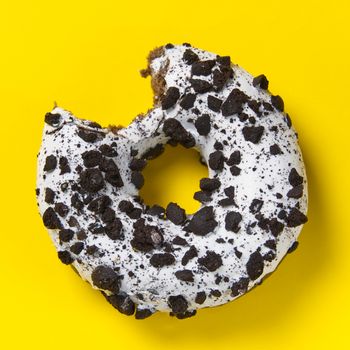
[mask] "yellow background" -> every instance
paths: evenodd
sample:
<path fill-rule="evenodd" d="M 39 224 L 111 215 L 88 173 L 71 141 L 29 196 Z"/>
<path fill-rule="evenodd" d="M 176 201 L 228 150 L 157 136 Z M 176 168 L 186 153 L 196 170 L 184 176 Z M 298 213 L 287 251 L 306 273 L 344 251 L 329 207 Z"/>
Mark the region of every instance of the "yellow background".
<path fill-rule="evenodd" d="M 328 1 L 233 1 L 150 1 L 6 1 L 2 0 L 0 6 L 0 150 L 1 154 L 0 299 L 0 349 L 190 349 L 349 349 L 350 276 L 349 187 L 349 63 L 349 1 Z M 44 114 L 53 107 L 54 101 L 81 117 L 98 121 L 104 125 L 115 123 L 127 125 L 133 117 L 151 107 L 152 97 L 149 79 L 141 79 L 138 71 L 146 66 L 145 57 L 150 49 L 168 42 L 179 43 L 186 42 L 225 55 L 255 75 L 265 73 L 270 81 L 270 91 L 282 96 L 298 132 L 307 168 L 310 195 L 309 222 L 303 229 L 298 250 L 284 261 L 278 270 L 261 286 L 242 298 L 223 307 L 201 310 L 196 317 L 180 321 L 159 313 L 143 322 L 119 314 L 69 268 L 61 264 L 38 214 L 35 199 L 36 154 L 40 145 Z M 205 170 L 192 161 L 196 154 L 181 152 L 172 166 L 162 158 L 152 163 L 146 174 L 148 182 L 144 195 L 152 202 L 150 179 L 160 167 L 162 176 L 154 175 L 164 190 L 155 196 L 162 205 L 173 198 L 190 211 L 196 208 L 191 196 Z M 177 173 L 180 179 L 172 187 L 167 180 L 169 173 Z M 181 166 L 188 172 L 193 169 L 192 176 L 184 176 Z M 169 156 L 175 159 L 176 153 L 170 149 Z"/>

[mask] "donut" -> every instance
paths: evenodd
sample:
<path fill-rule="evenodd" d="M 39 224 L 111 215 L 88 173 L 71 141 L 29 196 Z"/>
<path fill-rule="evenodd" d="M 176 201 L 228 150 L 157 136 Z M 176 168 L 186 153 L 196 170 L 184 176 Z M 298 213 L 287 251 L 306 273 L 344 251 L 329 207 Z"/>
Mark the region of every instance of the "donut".
<path fill-rule="evenodd" d="M 273 272 L 286 255 L 296 249 L 301 228 L 307 221 L 307 180 L 298 138 L 280 96 L 271 94 L 268 89 L 269 82 L 265 75 L 253 76 L 232 62 L 229 56 L 221 56 L 185 44 L 181 45 L 168 44 L 151 51 L 148 57 L 148 67 L 140 72 L 143 77 L 150 76 L 154 95 L 154 107 L 146 113 L 138 116 L 127 127 L 115 126 L 104 128 L 95 122 L 76 118 L 72 113 L 57 106 L 45 116 L 42 144 L 38 157 L 37 186 L 36 192 L 38 205 L 43 222 L 51 237 L 62 263 L 69 265 L 94 288 L 102 292 L 107 301 L 121 313 L 141 320 L 160 310 L 181 319 L 195 315 L 198 309 L 222 305 L 246 293 Z M 201 203 L 198 211 L 190 215 L 176 203 L 172 202 L 164 208 L 157 205 L 147 207 L 138 193 L 144 182 L 142 172 L 148 161 L 160 155 L 166 145 L 197 149 L 210 175 L 200 180 L 199 189 L 193 197 Z"/>

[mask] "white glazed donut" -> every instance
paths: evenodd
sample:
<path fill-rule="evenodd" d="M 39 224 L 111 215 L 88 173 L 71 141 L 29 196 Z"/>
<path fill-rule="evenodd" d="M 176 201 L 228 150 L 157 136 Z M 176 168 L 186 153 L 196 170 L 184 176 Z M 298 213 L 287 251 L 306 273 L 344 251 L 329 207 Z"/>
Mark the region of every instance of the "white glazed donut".
<path fill-rule="evenodd" d="M 37 197 L 40 213 L 58 251 L 58 256 L 63 263 L 72 265 L 81 277 L 103 293 L 109 302 L 121 312 L 139 319 L 147 317 L 156 311 L 167 311 L 179 318 L 193 316 L 199 308 L 218 306 L 232 300 L 245 293 L 275 269 L 285 255 L 296 248 L 301 227 L 306 222 L 307 198 L 306 175 L 296 133 L 291 125 L 290 117 L 283 112 L 283 99 L 268 92 L 268 82 L 264 74 L 254 78 L 240 67 L 232 64 L 229 56 L 221 57 L 185 44 L 177 46 L 169 44 L 150 52 L 148 68 L 141 73 L 145 76 L 151 75 L 155 99 L 155 107 L 144 116 L 139 116 L 126 128 L 117 127 L 103 128 L 93 122 L 77 119 L 69 112 L 57 107 L 50 113 L 46 113 L 42 145 L 38 158 Z M 193 196 L 203 204 L 194 215 L 188 215 L 175 203 L 170 203 L 165 210 L 159 206 L 147 207 L 137 193 L 143 184 L 142 170 L 148 160 L 160 155 L 166 143 L 197 149 L 209 170 L 209 177 L 200 181 L 200 190 Z"/>

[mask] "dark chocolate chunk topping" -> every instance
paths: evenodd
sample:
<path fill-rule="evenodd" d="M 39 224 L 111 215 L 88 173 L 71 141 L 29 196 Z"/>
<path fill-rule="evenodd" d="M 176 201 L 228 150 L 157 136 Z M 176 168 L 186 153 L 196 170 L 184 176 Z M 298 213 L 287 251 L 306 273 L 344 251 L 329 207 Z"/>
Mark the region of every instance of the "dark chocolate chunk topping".
<path fill-rule="evenodd" d="M 284 111 L 284 103 L 282 98 L 278 95 L 272 95 L 271 98 L 271 104 L 278 110 L 282 112 Z"/>
<path fill-rule="evenodd" d="M 119 291 L 120 283 L 120 279 L 117 273 L 110 267 L 103 265 L 99 265 L 101 266 L 96 267 L 92 273 L 91 276 L 92 281 L 94 285 L 98 288 L 110 291 L 114 293 L 118 293 Z"/>
<path fill-rule="evenodd" d="M 232 186 L 230 186 L 224 189 L 224 193 L 225 193 L 227 197 L 232 198 L 234 198 L 235 194 L 235 188 Z"/>
<path fill-rule="evenodd" d="M 176 236 L 172 241 L 173 244 L 175 245 L 186 246 L 188 244 L 186 240 L 183 238 L 179 236 Z"/>
<path fill-rule="evenodd" d="M 231 231 L 236 233 L 240 230 L 240 226 L 239 225 L 242 219 L 242 215 L 240 213 L 232 211 L 227 213 L 225 219 L 225 226 L 226 230 Z"/>
<path fill-rule="evenodd" d="M 65 157 L 61 157 L 59 160 L 59 167 L 61 171 L 60 170 L 60 175 L 63 175 L 67 173 L 70 173 L 71 170 L 70 167 L 68 163 L 68 159 Z"/>
<path fill-rule="evenodd" d="M 211 290 L 210 295 L 211 296 L 218 298 L 219 297 L 222 295 L 220 291 L 216 289 L 215 290 Z"/>
<path fill-rule="evenodd" d="M 292 198 L 298 199 L 302 197 L 303 193 L 303 184 L 301 184 L 294 187 L 290 190 L 288 191 L 287 196 L 287 197 Z"/>
<path fill-rule="evenodd" d="M 288 113 L 285 114 L 285 119 L 286 123 L 289 128 L 292 126 L 292 122 L 290 117 Z"/>
<path fill-rule="evenodd" d="M 52 207 L 48 207 L 45 211 L 42 218 L 43 220 L 43 222 L 46 228 L 51 229 L 58 229 L 62 227 L 62 225 L 56 213 Z"/>
<path fill-rule="evenodd" d="M 83 171 L 80 175 L 80 184 L 82 188 L 88 192 L 92 193 L 96 193 L 104 187 L 104 180 L 101 171 L 95 168 L 91 168 L 93 169 L 87 169 Z"/>
<path fill-rule="evenodd" d="M 249 259 L 246 265 L 247 273 L 249 277 L 251 280 L 255 280 L 263 273 L 264 267 L 264 260 L 259 251 L 255 251 L 255 252 L 251 254 Z"/>
<path fill-rule="evenodd" d="M 209 155 L 209 167 L 214 170 L 222 170 L 224 165 L 224 161 L 225 159 L 223 153 L 220 151 L 215 151 Z"/>
<path fill-rule="evenodd" d="M 261 209 L 263 205 L 264 202 L 261 200 L 257 199 L 253 199 L 253 200 L 250 205 L 249 208 L 250 212 L 254 214 L 258 213 Z"/>
<path fill-rule="evenodd" d="M 174 87 L 169 87 L 165 95 L 162 100 L 162 109 L 166 110 L 174 106 L 179 98 L 180 96 L 180 94 L 178 88 Z"/>
<path fill-rule="evenodd" d="M 207 251 L 206 255 L 205 256 L 198 259 L 198 263 L 203 266 L 209 271 L 211 272 L 216 271 L 221 265 L 222 267 L 222 260 L 221 256 L 213 251 Z"/>
<path fill-rule="evenodd" d="M 88 132 L 87 130 L 81 129 L 78 132 L 78 136 L 86 142 L 90 143 L 94 143 L 97 139 L 97 133 L 93 132 Z"/>
<path fill-rule="evenodd" d="M 117 151 L 110 146 L 111 145 L 104 144 L 100 146 L 99 149 L 102 154 L 107 157 L 114 157 L 118 155 Z"/>
<path fill-rule="evenodd" d="M 164 121 L 163 130 L 166 136 L 170 137 L 173 141 L 178 142 L 186 148 L 190 148 L 194 146 L 195 144 L 195 140 L 192 135 L 188 132 L 186 130 L 181 124 L 180 122 L 173 118 L 170 118 Z"/>
<path fill-rule="evenodd" d="M 43 170 L 46 171 L 52 171 L 56 168 L 57 164 L 57 160 L 55 156 L 54 155 L 50 155 L 46 157 L 45 165 Z"/>
<path fill-rule="evenodd" d="M 231 295 L 235 297 L 246 292 L 248 287 L 249 281 L 249 279 L 244 277 L 241 277 L 238 281 L 233 283 L 231 287 Z"/>
<path fill-rule="evenodd" d="M 230 67 L 231 63 L 231 61 L 230 56 L 219 56 L 219 54 L 216 58 L 216 60 L 218 64 L 226 67 Z"/>
<path fill-rule="evenodd" d="M 146 160 L 143 159 L 139 159 L 135 158 L 133 159 L 132 159 L 129 165 L 129 168 L 133 171 L 140 171 L 144 169 L 147 164 Z"/>
<path fill-rule="evenodd" d="M 186 312 L 188 307 L 188 304 L 185 298 L 181 295 L 176 295 L 178 296 L 169 296 L 168 300 L 168 304 L 174 314 L 177 314 Z"/>
<path fill-rule="evenodd" d="M 192 271 L 190 270 L 184 269 L 186 270 L 179 270 L 175 272 L 175 274 L 176 278 L 182 281 L 189 282 L 194 282 L 194 276 Z"/>
<path fill-rule="evenodd" d="M 248 100 L 248 96 L 237 88 L 236 88 L 234 89 L 233 89 L 224 102 L 221 107 L 221 109 L 223 116 L 230 116 L 236 113 L 241 113 L 243 109 L 243 104 L 247 102 Z"/>
<path fill-rule="evenodd" d="M 74 243 L 70 248 L 70 251 L 75 254 L 78 255 L 79 255 L 84 248 L 84 243 L 82 242 L 78 242 Z"/>
<path fill-rule="evenodd" d="M 211 195 L 209 192 L 203 191 L 197 191 L 196 193 L 195 191 L 193 198 L 198 201 L 202 203 L 206 203 L 211 201 L 212 200 Z"/>
<path fill-rule="evenodd" d="M 122 230 L 123 226 L 121 220 L 118 218 L 116 218 L 111 221 L 107 223 L 107 224 L 104 228 L 106 235 L 112 240 L 119 240 L 123 239 Z"/>
<path fill-rule="evenodd" d="M 203 291 L 199 292 L 198 292 L 195 298 L 195 302 L 200 305 L 204 303 L 206 299 L 206 293 Z"/>
<path fill-rule="evenodd" d="M 192 259 L 198 256 L 198 253 L 196 248 L 194 247 L 196 246 L 191 246 L 189 250 L 186 251 L 181 261 L 182 265 L 186 266 L 188 262 Z"/>
<path fill-rule="evenodd" d="M 183 109 L 188 110 L 194 106 L 195 98 L 196 100 L 196 96 L 195 94 L 187 93 L 181 100 L 180 105 Z"/>
<path fill-rule="evenodd" d="M 225 198 L 220 200 L 219 200 L 218 204 L 223 207 L 232 206 L 232 205 L 236 205 L 235 201 L 233 200 L 235 199 L 229 198 Z"/>
<path fill-rule="evenodd" d="M 233 176 L 239 176 L 241 172 L 241 169 L 238 167 L 234 165 L 230 167 L 230 171 Z"/>
<path fill-rule="evenodd" d="M 305 224 L 308 220 L 306 216 L 300 210 L 296 208 L 292 208 L 286 218 L 286 222 L 288 227 L 296 227 L 300 225 Z"/>
<path fill-rule="evenodd" d="M 190 79 L 190 82 L 192 87 L 196 93 L 204 93 L 210 91 L 212 87 L 212 84 L 204 80 L 198 79 Z"/>
<path fill-rule="evenodd" d="M 157 144 L 157 145 L 152 148 L 151 148 L 145 152 L 142 156 L 142 158 L 149 160 L 157 158 L 160 155 L 164 152 L 164 146 L 161 144 Z"/>
<path fill-rule="evenodd" d="M 274 239 L 269 239 L 271 240 L 267 240 L 264 244 L 264 246 L 265 246 L 270 249 L 272 250 L 276 250 L 276 240 Z"/>
<path fill-rule="evenodd" d="M 112 222 L 115 218 L 115 212 L 114 210 L 110 208 L 106 208 L 102 214 L 101 216 L 101 220 L 105 223 L 107 223 Z"/>
<path fill-rule="evenodd" d="M 88 208 L 89 210 L 99 214 L 103 213 L 107 207 L 111 205 L 112 202 L 109 196 L 104 195 L 102 196 L 97 198 L 93 200 L 89 203 Z"/>
<path fill-rule="evenodd" d="M 287 252 L 289 254 L 293 252 L 298 248 L 299 244 L 299 243 L 298 241 L 294 241 L 292 245 L 290 247 Z"/>
<path fill-rule="evenodd" d="M 56 213 L 60 216 L 63 217 L 64 217 L 68 214 L 69 210 L 69 207 L 63 203 L 56 203 L 54 208 Z"/>
<path fill-rule="evenodd" d="M 276 237 L 282 232 L 284 228 L 284 224 L 277 220 L 277 218 L 274 218 L 270 220 L 269 225 L 270 230 L 273 236 Z"/>
<path fill-rule="evenodd" d="M 172 254 L 168 253 L 156 253 L 151 257 L 150 262 L 151 265 L 157 268 L 162 268 L 162 267 L 171 265 L 175 263 L 175 258 Z"/>
<path fill-rule="evenodd" d="M 84 207 L 84 203 L 81 201 L 78 193 L 75 193 L 71 198 L 71 205 L 75 208 L 79 210 L 83 208 Z"/>
<path fill-rule="evenodd" d="M 200 181 L 200 186 L 201 190 L 211 192 L 217 189 L 221 186 L 221 183 L 219 179 L 213 178 L 214 179 L 208 178 L 202 178 Z"/>
<path fill-rule="evenodd" d="M 61 115 L 57 113 L 46 113 L 45 116 L 45 123 L 53 127 L 55 127 L 59 125 L 61 119 Z"/>
<path fill-rule="evenodd" d="M 207 102 L 208 104 L 208 108 L 215 112 L 219 112 L 221 108 L 222 102 L 222 100 L 215 97 L 216 96 L 208 95 Z"/>
<path fill-rule="evenodd" d="M 215 60 L 207 60 L 203 61 L 197 61 L 192 64 L 191 71 L 192 75 L 201 75 L 206 76 L 211 74 L 211 71 L 212 69 L 215 65 Z"/>
<path fill-rule="evenodd" d="M 213 74 L 213 83 L 215 91 L 220 91 L 225 85 L 228 80 L 233 77 L 233 71 L 231 67 L 229 67 L 221 66 L 220 69 L 214 69 Z"/>
<path fill-rule="evenodd" d="M 159 246 L 163 243 L 163 236 L 160 230 L 155 226 L 149 225 L 145 225 L 144 220 L 140 219 L 134 223 L 134 227 L 133 238 L 130 243 L 133 248 L 139 251 L 148 252 Z"/>
<path fill-rule="evenodd" d="M 190 49 L 186 49 L 183 55 L 183 59 L 186 63 L 190 65 L 199 60 L 199 58 L 197 54 L 195 53 Z"/>
<path fill-rule="evenodd" d="M 115 294 L 110 296 L 106 296 L 106 298 L 111 305 L 119 311 L 119 312 L 128 316 L 133 315 L 135 311 L 135 305 L 134 303 L 128 295 L 124 293 L 120 293 L 122 294 Z"/>
<path fill-rule="evenodd" d="M 143 309 L 136 309 L 135 315 L 135 319 L 139 319 L 139 320 L 148 318 L 149 317 L 154 313 L 149 309 L 145 309 L 147 308 Z"/>
<path fill-rule="evenodd" d="M 213 231 L 218 224 L 215 220 L 213 208 L 212 206 L 206 206 L 208 207 L 203 207 L 194 214 L 186 228 L 188 231 L 192 232 L 196 235 L 204 236 L 205 235 Z"/>
<path fill-rule="evenodd" d="M 74 259 L 71 254 L 67 251 L 58 251 L 58 257 L 62 263 L 68 265 L 74 262 Z"/>
<path fill-rule="evenodd" d="M 191 310 L 193 311 L 187 311 L 183 313 L 174 314 L 176 315 L 174 316 L 178 319 L 184 319 L 195 316 L 197 311 L 195 310 Z M 171 314 L 173 313 L 169 313 Z M 174 315 L 170 315 L 172 316 Z"/>
<path fill-rule="evenodd" d="M 165 46 L 166 49 L 170 49 L 174 48 L 174 45 L 170 43 L 167 43 Z"/>
<path fill-rule="evenodd" d="M 59 231 L 59 237 L 60 241 L 65 242 L 69 242 L 74 236 L 74 231 L 73 231 L 70 229 L 63 229 Z"/>
<path fill-rule="evenodd" d="M 280 148 L 277 144 L 273 144 L 275 145 L 271 145 L 270 148 L 270 152 L 272 155 L 276 155 L 283 154 L 282 150 Z"/>
<path fill-rule="evenodd" d="M 223 144 L 218 141 L 215 141 L 214 148 L 216 150 L 223 150 Z"/>
<path fill-rule="evenodd" d="M 245 126 L 242 131 L 244 136 L 245 140 L 251 142 L 255 144 L 259 143 L 260 140 L 264 132 L 264 127 L 262 126 L 254 127 L 256 126 Z"/>
<path fill-rule="evenodd" d="M 226 162 L 229 166 L 236 165 L 238 165 L 241 161 L 241 155 L 240 151 L 237 150 L 235 151 L 231 154 L 229 158 Z"/>
<path fill-rule="evenodd" d="M 163 218 L 164 217 L 165 209 L 162 207 L 158 205 L 153 205 L 153 206 L 149 208 L 146 210 L 146 214 L 152 215 L 153 216 L 157 216 L 161 218 Z"/>
<path fill-rule="evenodd" d="M 170 202 L 172 203 L 169 203 L 166 209 L 166 215 L 167 219 L 168 219 L 176 225 L 180 225 L 184 223 L 186 219 L 186 214 L 184 209 L 183 209 L 176 203 Z"/>
<path fill-rule="evenodd" d="M 141 189 L 144 184 L 144 178 L 141 172 L 137 171 L 133 171 L 131 174 L 131 182 L 137 189 Z"/>
<path fill-rule="evenodd" d="M 82 154 L 82 155 L 84 166 L 90 168 L 90 167 L 94 167 L 99 165 L 102 159 L 102 155 L 99 151 L 91 150 L 92 151 L 87 151 Z"/>
<path fill-rule="evenodd" d="M 294 187 L 299 185 L 303 183 L 303 177 L 299 175 L 296 169 L 294 168 L 292 168 L 289 175 L 288 179 L 290 184 Z"/>
<path fill-rule="evenodd" d="M 253 85 L 254 87 L 258 87 L 262 89 L 267 90 L 268 88 L 269 82 L 265 75 L 261 74 L 253 79 Z"/>
<path fill-rule="evenodd" d="M 208 114 L 204 114 L 196 119 L 195 124 L 196 129 L 199 134 L 199 135 L 206 136 L 209 134 L 211 127 L 210 121 L 210 117 Z"/>
<path fill-rule="evenodd" d="M 45 191 L 45 202 L 49 204 L 53 204 L 55 197 L 55 193 L 52 189 L 48 188 L 46 188 Z"/>

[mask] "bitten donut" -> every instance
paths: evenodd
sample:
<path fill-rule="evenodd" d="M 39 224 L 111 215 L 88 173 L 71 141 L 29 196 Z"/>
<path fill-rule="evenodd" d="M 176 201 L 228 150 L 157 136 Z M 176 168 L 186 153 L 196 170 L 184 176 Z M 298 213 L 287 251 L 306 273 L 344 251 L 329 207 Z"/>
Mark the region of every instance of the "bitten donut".
<path fill-rule="evenodd" d="M 197 309 L 224 304 L 247 292 L 275 269 L 285 255 L 297 248 L 297 239 L 303 224 L 307 221 L 307 187 L 306 176 L 297 136 L 280 96 L 269 94 L 267 78 L 263 75 L 254 77 L 238 66 L 231 63 L 230 56 L 220 56 L 185 44 L 176 46 L 168 44 L 152 51 L 149 56 L 147 68 L 140 73 L 144 76 L 151 75 L 154 94 L 154 108 L 144 115 L 137 116 L 128 127 L 115 127 L 103 128 L 96 123 L 76 118 L 69 112 L 57 107 L 45 115 L 45 124 L 41 149 L 38 157 L 37 198 L 42 219 L 52 238 L 61 261 L 72 266 L 82 278 L 101 291 L 108 301 L 122 313 L 142 320 L 157 311 L 166 311 L 180 319 L 194 315 Z M 159 206 L 147 207 L 139 196 L 139 190 L 144 184 L 142 172 L 148 161 L 160 155 L 166 144 L 197 149 L 204 163 L 208 165 L 209 177 L 200 180 L 200 190 L 193 195 L 202 205 L 194 215 L 188 215 L 177 203 L 170 203 L 165 209 Z"/>

